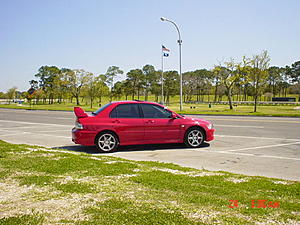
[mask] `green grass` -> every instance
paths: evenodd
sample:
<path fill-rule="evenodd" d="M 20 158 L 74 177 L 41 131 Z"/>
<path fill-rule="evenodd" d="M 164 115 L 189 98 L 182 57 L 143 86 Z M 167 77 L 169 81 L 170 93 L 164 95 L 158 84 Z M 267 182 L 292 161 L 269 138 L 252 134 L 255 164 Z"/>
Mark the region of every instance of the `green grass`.
<path fill-rule="evenodd" d="M 93 222 L 88 221 L 80 224 L 110 224 L 114 225 L 125 224 L 129 225 L 140 224 L 150 224 L 148 225 L 157 224 L 202 224 L 204 223 L 189 220 L 182 215 L 178 212 L 167 212 L 159 209 L 155 207 L 147 206 L 142 207 L 137 204 L 133 201 L 116 199 L 112 199 L 100 204 L 86 209 L 86 213 L 91 215 Z"/>
<path fill-rule="evenodd" d="M 42 216 L 36 215 L 20 215 L 22 216 L 8 217 L 8 218 L 6 217 L 0 218 L 0 225 L 35 225 L 42 224 L 44 220 Z"/>
<path fill-rule="evenodd" d="M 208 104 L 185 104 L 182 112 L 179 111 L 179 107 L 178 104 L 172 104 L 168 107 L 174 111 L 179 112 L 182 114 L 197 114 L 220 115 L 241 115 L 264 116 L 282 116 L 299 117 L 300 115 L 300 110 L 295 109 L 296 106 L 258 106 L 257 111 L 258 112 L 253 113 L 253 106 L 239 105 L 231 110 L 230 110 L 228 105 L 214 105 L 213 103 L 211 108 L 209 108 Z"/>
<path fill-rule="evenodd" d="M 295 109 L 296 105 L 258 105 L 257 112 L 253 113 L 254 107 L 253 105 L 239 105 L 232 110 L 229 109 L 229 105 L 216 104 L 212 103 L 211 109 L 208 104 L 200 103 L 202 104 L 186 103 L 183 104 L 183 111 L 180 112 L 179 103 L 179 96 L 176 96 L 171 99 L 171 103 L 167 106 L 171 109 L 179 113 L 186 114 L 198 114 L 221 115 L 244 115 L 267 116 L 283 116 L 300 117 L 300 110 Z M 14 103 L 9 104 L 0 104 L 0 108 L 28 109 L 39 110 L 54 110 L 73 111 L 74 106 L 76 106 L 75 103 L 47 104 L 30 105 L 26 103 L 21 106 Z M 81 107 L 85 110 L 90 112 L 95 111 L 100 107 L 98 103 L 94 103 L 93 108 L 90 108 L 89 102 L 81 101 Z M 110 100 L 107 98 L 103 98 L 102 105 L 106 104 Z M 149 96 L 149 101 L 155 101 L 154 96 Z M 225 96 L 222 100 L 226 101 Z M 207 95 L 205 100 L 208 100 Z M 139 99 L 144 99 L 144 96 Z M 124 97 L 120 99 L 126 99 Z M 298 108 L 300 103 L 298 102 Z"/>
<path fill-rule="evenodd" d="M 220 115 L 242 115 L 265 116 L 281 116 L 300 117 L 300 110 L 295 109 L 296 106 L 258 106 L 257 112 L 253 113 L 253 106 L 243 105 L 239 105 L 232 110 L 230 110 L 228 105 L 219 105 L 221 104 L 215 105 L 213 103 L 211 108 L 209 108 L 208 104 L 183 104 L 183 111 L 180 112 L 179 105 L 178 103 L 172 103 L 167 107 L 174 111 L 183 114 L 197 114 Z M 51 105 L 45 104 L 47 105 L 36 105 L 33 107 L 31 109 L 38 110 L 55 110 L 72 111 L 75 105 L 71 104 L 62 105 L 56 104 Z M 15 105 L 17 104 L 11 104 L 9 105 L 0 105 L 0 108 L 26 109 L 30 109 L 28 105 L 20 106 Z M 85 110 L 89 112 L 96 111 L 98 107 L 91 108 L 87 106 L 80 106 Z"/>
<path fill-rule="evenodd" d="M 74 181 L 63 184 L 55 184 L 56 189 L 61 191 L 65 193 L 96 193 L 96 186 L 92 184 L 87 184 L 81 183 Z"/>
<path fill-rule="evenodd" d="M 48 176 L 38 175 L 29 175 L 27 176 L 22 176 L 16 177 L 18 180 L 20 185 L 25 185 L 29 186 L 32 185 L 45 186 L 51 184 L 51 183 L 54 179 L 54 177 L 52 176 L 46 175 Z"/>
<path fill-rule="evenodd" d="M 2 199 L 0 211 L 0 224 L 50 224 L 54 223 L 63 224 L 184 224 L 239 224 L 270 223 L 295 224 L 300 222 L 300 182 L 283 180 L 261 177 L 254 177 L 218 171 L 214 172 L 183 167 L 169 163 L 131 161 L 114 157 L 70 152 L 64 152 L 35 146 L 21 145 L 15 145 L 0 141 L 0 191 L 0 199 Z M 280 208 L 251 208 L 251 201 L 260 199 L 280 202 Z M 229 208 L 230 200 L 238 200 L 239 208 Z"/>

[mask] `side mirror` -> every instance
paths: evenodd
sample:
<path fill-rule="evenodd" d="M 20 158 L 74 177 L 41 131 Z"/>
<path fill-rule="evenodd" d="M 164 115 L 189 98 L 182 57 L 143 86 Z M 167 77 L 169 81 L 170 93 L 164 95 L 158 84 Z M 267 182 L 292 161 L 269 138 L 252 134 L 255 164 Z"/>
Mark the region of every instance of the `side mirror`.
<path fill-rule="evenodd" d="M 177 117 L 178 116 L 174 113 L 172 113 L 171 117 L 172 119 L 176 119 Z"/>

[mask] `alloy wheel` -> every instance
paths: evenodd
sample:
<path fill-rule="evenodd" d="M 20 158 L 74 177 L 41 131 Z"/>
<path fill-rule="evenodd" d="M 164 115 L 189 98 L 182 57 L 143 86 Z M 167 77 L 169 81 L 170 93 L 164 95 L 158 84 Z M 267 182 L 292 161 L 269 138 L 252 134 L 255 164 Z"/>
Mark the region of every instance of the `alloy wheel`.
<path fill-rule="evenodd" d="M 115 137 L 113 137 L 115 136 L 109 133 L 104 133 L 106 134 L 102 134 L 99 138 L 98 141 L 98 145 L 101 150 L 107 152 L 112 151 L 115 147 L 117 143 L 117 141 Z"/>
<path fill-rule="evenodd" d="M 187 140 L 189 145 L 193 147 L 197 147 L 200 146 L 203 141 L 203 135 L 201 131 L 197 129 L 198 130 L 194 129 L 196 130 L 192 130 L 188 133 Z"/>

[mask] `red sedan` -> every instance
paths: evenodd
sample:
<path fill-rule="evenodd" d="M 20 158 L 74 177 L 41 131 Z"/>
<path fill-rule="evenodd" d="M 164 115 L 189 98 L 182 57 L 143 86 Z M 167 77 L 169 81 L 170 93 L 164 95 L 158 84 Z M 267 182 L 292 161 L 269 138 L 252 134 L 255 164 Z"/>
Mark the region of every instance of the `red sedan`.
<path fill-rule="evenodd" d="M 91 115 L 86 114 L 80 107 L 74 107 L 74 112 L 77 118 L 75 125 L 72 131 L 72 141 L 77 144 L 86 145 L 96 145 L 99 150 L 103 152 L 111 152 L 116 150 L 119 145 L 157 144 L 164 143 L 184 143 L 189 147 L 197 148 L 205 141 L 212 141 L 214 138 L 214 131 L 212 123 L 202 119 L 183 116 L 176 113 L 157 103 L 141 101 L 119 101 L 106 104 Z"/>

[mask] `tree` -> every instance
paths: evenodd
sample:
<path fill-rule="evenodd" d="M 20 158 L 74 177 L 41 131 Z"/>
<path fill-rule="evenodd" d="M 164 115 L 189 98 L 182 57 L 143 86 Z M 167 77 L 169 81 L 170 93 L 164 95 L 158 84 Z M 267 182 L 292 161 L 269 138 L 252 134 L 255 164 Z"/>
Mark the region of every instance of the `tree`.
<path fill-rule="evenodd" d="M 203 96 L 204 94 L 208 94 L 208 101 L 210 100 L 209 98 L 211 86 L 212 86 L 213 76 L 211 71 L 205 69 L 201 69 L 193 72 L 194 76 L 194 81 L 196 85 L 197 102 L 198 101 L 204 101 L 204 97 Z M 200 98 L 201 95 L 201 100 Z"/>
<path fill-rule="evenodd" d="M 38 89 L 38 81 L 34 80 L 30 80 L 29 83 L 31 88 L 36 89 Z"/>
<path fill-rule="evenodd" d="M 16 98 L 16 95 L 17 87 L 13 87 L 11 88 L 7 91 L 6 95 L 9 100 L 10 101 L 8 101 L 10 105 L 11 100 Z"/>
<path fill-rule="evenodd" d="M 278 92 L 278 85 L 282 80 L 283 79 L 281 75 L 282 75 L 282 68 L 280 68 L 276 66 L 271 66 L 273 67 L 268 68 L 268 76 L 267 80 L 268 86 L 269 91 L 274 95 L 275 97 Z"/>
<path fill-rule="evenodd" d="M 185 72 L 183 75 L 183 86 L 184 102 L 187 102 L 192 101 L 192 97 L 193 93 L 196 89 L 197 87 L 197 83 L 195 81 L 195 76 L 194 72 Z"/>
<path fill-rule="evenodd" d="M 177 71 L 167 71 L 165 72 L 164 73 L 164 87 L 165 93 L 164 98 L 165 96 L 164 102 L 166 102 L 166 104 L 169 104 L 170 100 L 170 96 L 172 96 L 176 95 L 177 92 L 178 94 L 179 86 L 179 75 Z"/>
<path fill-rule="evenodd" d="M 159 77 L 157 76 L 157 72 L 155 70 L 154 66 L 146 64 L 142 69 L 144 75 L 145 81 L 144 80 L 145 88 L 145 101 L 148 101 L 148 95 L 150 91 L 152 85 L 159 82 Z"/>
<path fill-rule="evenodd" d="M 219 86 L 221 82 L 221 74 L 222 66 L 215 66 L 212 70 L 213 81 L 211 82 L 215 85 L 214 96 L 214 102 L 217 102 L 218 90 Z"/>
<path fill-rule="evenodd" d="M 96 77 L 96 86 L 97 92 L 96 94 L 99 100 L 99 104 L 101 104 L 102 100 L 103 95 L 104 96 L 107 96 L 109 92 L 109 88 L 108 87 L 105 83 L 106 79 L 106 76 L 104 75 L 98 75 L 100 76 Z"/>
<path fill-rule="evenodd" d="M 106 82 L 110 88 L 111 92 L 113 87 L 114 82 L 114 78 L 118 76 L 119 75 L 123 74 L 123 71 L 116 66 L 110 66 L 107 70 L 106 75 L 105 73 L 106 78 Z M 110 101 L 112 101 L 112 92 L 110 95 Z"/>
<path fill-rule="evenodd" d="M 133 87 L 130 85 L 132 85 L 130 81 L 127 79 L 123 81 L 122 82 L 122 88 L 123 92 L 125 95 L 125 99 L 128 100 L 128 97 L 132 92 Z"/>
<path fill-rule="evenodd" d="M 254 112 L 258 111 L 257 110 L 257 101 L 258 97 L 262 94 L 261 92 L 263 88 L 267 81 L 268 75 L 268 70 L 270 59 L 270 58 L 267 51 L 266 50 L 261 53 L 262 54 L 255 55 L 250 59 L 251 71 L 249 74 L 249 78 L 254 88 Z"/>
<path fill-rule="evenodd" d="M 139 100 L 140 95 L 140 91 L 143 86 L 144 82 L 144 75 L 141 69 L 132 69 L 134 70 L 130 70 L 127 74 L 127 78 L 130 83 L 130 85 L 132 88 L 132 99 L 134 99 L 135 94 L 137 91 L 138 98 Z"/>
<path fill-rule="evenodd" d="M 227 95 L 226 94 L 226 88 L 224 84 L 220 84 L 217 90 L 216 94 L 218 98 L 217 101 L 220 101 L 218 102 L 222 101 L 223 96 Z"/>
<path fill-rule="evenodd" d="M 92 73 L 87 72 L 86 77 L 87 75 L 87 80 L 85 88 L 86 95 L 90 100 L 90 108 L 93 108 L 93 104 L 94 100 L 97 95 L 97 80 Z"/>
<path fill-rule="evenodd" d="M 236 88 L 237 86 L 238 90 L 237 94 L 240 96 L 242 93 L 243 92 L 244 97 L 244 101 L 248 100 L 247 99 L 247 95 L 249 95 L 249 88 L 251 87 L 250 83 L 249 76 L 248 76 L 251 70 L 251 68 L 249 60 L 244 56 L 243 55 L 242 62 L 237 64 L 237 71 L 239 74 L 239 79 L 236 83 Z M 239 98 L 238 101 L 240 101 Z"/>
<path fill-rule="evenodd" d="M 292 80 L 293 83 L 299 83 L 300 81 L 300 61 L 297 61 L 291 65 L 291 67 L 288 66 L 286 67 L 287 75 L 289 75 Z"/>
<path fill-rule="evenodd" d="M 26 98 L 30 105 L 30 110 L 31 108 L 31 102 L 34 97 L 35 92 L 36 90 L 32 87 L 30 87 L 25 94 L 25 98 Z"/>
<path fill-rule="evenodd" d="M 61 72 L 59 68 L 55 66 L 43 66 L 39 68 L 38 73 L 34 76 L 38 78 L 39 78 L 39 86 L 45 93 L 48 96 L 49 104 L 52 104 L 54 101 L 54 95 L 56 91 L 56 84 L 60 78 L 60 74 Z"/>
<path fill-rule="evenodd" d="M 0 92 L 0 99 L 5 99 L 6 98 L 6 94 L 2 92 Z"/>
<path fill-rule="evenodd" d="M 117 81 L 119 82 L 116 82 L 113 88 L 112 93 L 113 97 L 117 99 L 118 100 L 120 100 L 121 96 L 122 98 L 123 92 L 123 87 L 124 87 L 122 82 L 121 81 Z"/>
<path fill-rule="evenodd" d="M 83 86 L 87 84 L 91 75 L 92 74 L 88 72 L 81 69 L 74 69 L 76 70 L 72 70 L 67 73 L 69 84 L 69 89 L 72 95 L 76 100 L 76 104 L 79 105 L 80 105 L 79 98 L 80 97 Z"/>
<path fill-rule="evenodd" d="M 295 94 L 297 94 L 299 99 L 298 101 L 300 101 L 300 82 L 298 83 L 297 83 L 291 86 L 290 89 L 290 93 Z"/>
<path fill-rule="evenodd" d="M 39 104 L 39 100 L 43 98 L 44 96 L 44 91 L 43 90 L 39 88 L 40 89 L 35 90 L 33 96 L 36 100 L 36 104 Z"/>
<path fill-rule="evenodd" d="M 220 66 L 215 66 L 214 71 L 214 73 L 217 73 L 221 80 L 221 82 L 225 87 L 230 109 L 233 109 L 232 100 L 232 90 L 236 82 L 238 82 L 240 78 L 241 74 L 241 73 L 238 72 L 237 68 L 239 64 L 235 63 L 233 59 L 229 60 L 231 61 L 225 62 L 226 67 Z"/>
<path fill-rule="evenodd" d="M 67 68 L 63 68 L 62 67 L 61 72 L 59 75 L 59 79 L 55 82 L 57 95 L 59 103 L 64 102 L 65 99 L 67 98 L 71 98 L 72 101 L 72 98 L 70 92 L 70 74 L 74 73 L 73 72 L 71 69 Z"/>

